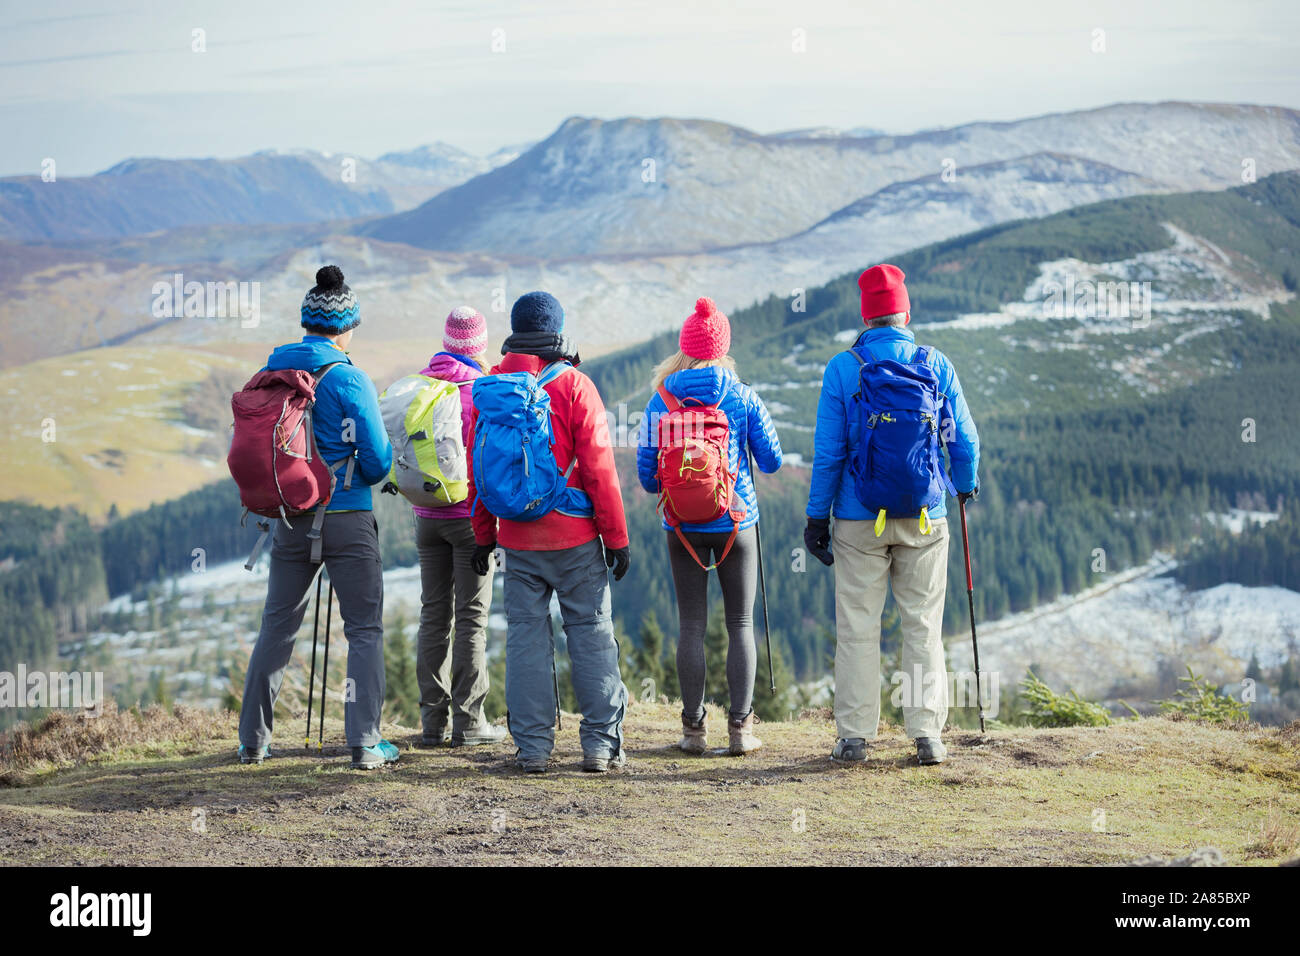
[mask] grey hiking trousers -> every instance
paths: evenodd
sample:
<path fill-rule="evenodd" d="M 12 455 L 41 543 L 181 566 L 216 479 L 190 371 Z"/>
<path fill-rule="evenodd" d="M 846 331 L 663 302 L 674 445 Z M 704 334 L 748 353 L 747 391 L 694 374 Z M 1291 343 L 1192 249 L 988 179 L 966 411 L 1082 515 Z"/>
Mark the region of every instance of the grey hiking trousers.
<path fill-rule="evenodd" d="M 551 594 L 557 595 L 570 659 L 572 682 L 582 716 L 579 733 L 584 756 L 613 757 L 622 751 L 627 692 L 619 670 L 619 649 L 612 622 L 609 578 L 599 537 L 580 546 L 552 551 L 528 551 L 503 549 L 505 558 L 503 593 L 507 621 L 506 690 L 509 730 L 522 759 L 545 759 L 553 751 L 556 702 L 554 683 L 555 651 L 550 612 Z"/>
<path fill-rule="evenodd" d="M 475 540 L 470 518 L 435 519 L 416 516 L 416 539 L 421 571 L 421 611 L 417 643 L 416 675 L 420 693 L 420 712 L 425 735 L 439 734 L 447 725 L 450 715 L 452 731 L 461 732 L 488 723 L 482 707 L 488 690 L 485 649 L 493 577 L 491 561 L 488 574 L 480 577 L 471 566 Z"/>
<path fill-rule="evenodd" d="M 372 747 L 380 741 L 380 720 L 385 691 L 383 647 L 383 581 L 377 527 L 372 511 L 327 513 L 322 530 L 323 563 L 337 595 L 347 646 L 347 687 L 330 689 L 331 697 L 345 700 L 345 734 L 349 747 Z M 308 608 L 315 578 L 320 566 L 310 562 L 310 543 L 306 537 L 314 517 L 311 513 L 290 518 L 291 530 L 277 520 L 272 546 L 268 592 L 260 630 L 248 664 L 239 727 L 240 744 L 253 749 L 271 744 L 274 705 L 282 684 L 283 672 L 292 656 L 296 636 Z M 322 607 L 321 626 L 323 631 L 326 614 Z"/>

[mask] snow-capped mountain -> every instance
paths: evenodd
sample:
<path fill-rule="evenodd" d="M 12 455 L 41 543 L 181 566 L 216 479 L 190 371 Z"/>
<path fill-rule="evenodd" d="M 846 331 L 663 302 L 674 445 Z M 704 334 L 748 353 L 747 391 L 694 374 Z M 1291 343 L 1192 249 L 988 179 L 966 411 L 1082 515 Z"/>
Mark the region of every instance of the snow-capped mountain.
<path fill-rule="evenodd" d="M 511 163 L 439 195 L 418 208 L 361 226 L 363 234 L 431 249 L 556 259 L 572 256 L 689 253 L 778 240 L 810 228 L 837 211 L 892 184 L 1047 152 L 1112 167 L 1112 176 L 1142 177 L 1158 189 L 1223 189 L 1269 173 L 1300 166 L 1300 112 L 1280 108 L 1186 103 L 1120 105 L 1005 123 L 980 123 L 905 136 L 762 135 L 717 122 L 673 119 L 567 119 L 556 132 Z"/>

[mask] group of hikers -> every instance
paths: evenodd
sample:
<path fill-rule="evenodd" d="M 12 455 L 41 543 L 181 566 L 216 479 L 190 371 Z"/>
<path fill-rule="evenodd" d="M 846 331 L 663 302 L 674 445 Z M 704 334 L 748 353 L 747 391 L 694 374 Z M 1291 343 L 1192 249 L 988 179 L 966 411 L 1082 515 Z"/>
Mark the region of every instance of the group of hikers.
<path fill-rule="evenodd" d="M 558 703 L 550 604 L 558 599 L 578 708 L 584 771 L 604 772 L 625 766 L 623 724 L 627 701 L 611 610 L 611 582 L 625 577 L 631 560 L 623 502 L 604 403 L 567 333 L 562 305 L 548 292 L 528 292 L 514 303 L 500 363 L 488 368 L 488 325 L 478 310 L 460 305 L 445 318 L 441 352 L 381 394 L 346 354 L 361 318 L 357 300 L 337 266 L 325 266 L 302 302 L 303 341 L 278 347 L 233 403 L 236 421 L 229 462 L 245 503 L 272 538 L 266 607 L 247 669 L 239 727 L 239 761 L 258 764 L 270 755 L 275 703 L 322 563 L 337 596 L 348 644 L 345 731 L 354 769 L 373 769 L 398 760 L 399 749 L 380 735 L 384 679 L 382 567 L 371 487 L 407 496 L 414 511 L 422 590 L 416 665 L 424 747 L 513 743 L 522 772 L 544 773 L 552 755 Z M 808 552 L 834 568 L 836 598 L 835 761 L 862 761 L 879 725 L 881 616 L 890 589 L 900 617 L 903 667 L 928 689 L 903 704 L 905 727 L 923 764 L 941 763 L 948 701 L 941 631 L 948 548 L 945 497 L 975 495 L 980 444 L 955 371 L 944 354 L 915 344 L 903 271 L 889 264 L 870 267 L 858 278 L 864 332 L 826 365 L 818 408 L 804 542 Z M 636 471 L 644 491 L 657 496 L 679 616 L 676 664 L 682 702 L 680 750 L 707 753 L 705 638 L 709 570 L 719 575 L 727 629 L 727 751 L 738 756 L 759 749 L 753 704 L 757 657 L 752 611 L 759 586 L 757 528 L 760 517 L 752 467 L 771 474 L 782 466 L 782 448 L 768 408 L 736 372 L 728 317 L 703 297 L 681 327 L 678 351 L 657 366 L 637 436 Z M 487 626 L 495 573 L 504 575 L 506 728 L 485 715 Z"/>

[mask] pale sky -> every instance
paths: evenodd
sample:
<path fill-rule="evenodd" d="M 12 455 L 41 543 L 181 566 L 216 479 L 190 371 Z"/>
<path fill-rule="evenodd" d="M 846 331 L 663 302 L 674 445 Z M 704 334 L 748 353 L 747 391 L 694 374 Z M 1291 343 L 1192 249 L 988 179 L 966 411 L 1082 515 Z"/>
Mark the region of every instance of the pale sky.
<path fill-rule="evenodd" d="M 0 0 L 0 175 L 37 174 L 44 157 L 55 158 L 60 176 L 94 173 L 130 156 L 230 157 L 268 148 L 307 147 L 368 157 L 441 139 L 475 153 L 547 136 L 566 116 L 689 116 L 720 120 L 764 132 L 814 125 L 879 127 L 895 133 L 1136 101 L 1235 101 L 1300 108 L 1300 4 L 1294 0 L 1066 2 L 1004 0 L 729 2 L 555 0 L 410 3 L 385 0 L 251 0 L 99 3 Z M 206 52 L 192 51 L 195 29 L 204 30 Z M 1095 30 L 1104 30 L 1104 52 L 1093 52 Z M 805 37 L 805 52 L 795 52 L 796 29 Z"/>

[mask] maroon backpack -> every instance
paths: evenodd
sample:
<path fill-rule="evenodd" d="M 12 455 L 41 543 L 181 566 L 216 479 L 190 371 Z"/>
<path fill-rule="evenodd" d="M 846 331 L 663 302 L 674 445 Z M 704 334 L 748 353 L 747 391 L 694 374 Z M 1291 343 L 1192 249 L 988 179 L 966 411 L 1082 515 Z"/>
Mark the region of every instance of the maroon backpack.
<path fill-rule="evenodd" d="M 280 518 L 288 526 L 288 517 L 315 510 L 316 516 L 308 536 L 312 540 L 311 561 L 321 561 L 321 532 L 326 508 L 332 496 L 336 480 L 333 472 L 346 462 L 345 488 L 350 486 L 354 459 L 348 458 L 332 464 L 321 460 L 312 426 L 312 414 L 317 386 L 330 369 L 339 363 L 329 363 L 313 373 L 298 369 L 261 370 L 232 398 L 233 434 L 227 465 L 239 489 L 246 516 L 249 512 L 268 518 Z M 245 567 L 251 571 L 270 532 L 270 522 L 257 522 L 262 532 Z"/>

